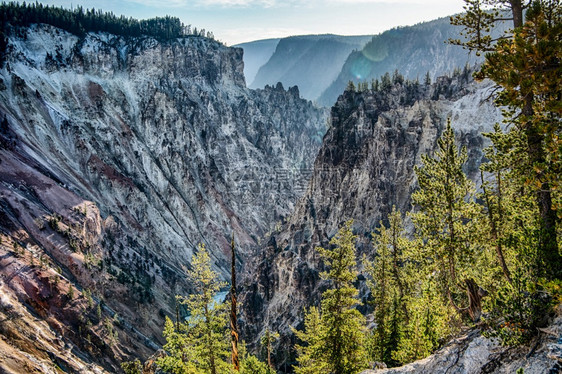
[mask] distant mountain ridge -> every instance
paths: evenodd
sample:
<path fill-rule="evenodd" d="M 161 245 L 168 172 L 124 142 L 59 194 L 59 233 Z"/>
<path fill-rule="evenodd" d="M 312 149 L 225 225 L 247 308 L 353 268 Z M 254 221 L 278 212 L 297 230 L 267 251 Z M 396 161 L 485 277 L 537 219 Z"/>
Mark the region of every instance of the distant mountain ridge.
<path fill-rule="evenodd" d="M 339 95 L 343 92 L 349 81 L 357 83 L 379 78 L 386 73 L 391 73 L 397 70 L 406 78 L 423 80 L 428 71 L 432 79 L 447 74 L 458 68 L 478 63 L 483 59 L 470 53 L 461 47 L 449 44 L 447 40 L 460 38 L 461 27 L 451 25 L 449 17 L 444 17 L 432 21 L 421 23 L 411 26 L 395 28 L 374 36 L 370 42 L 360 51 L 351 52 L 336 80 L 318 97 L 318 103 L 325 106 L 330 106 L 335 103 Z M 492 32 L 497 36 L 505 30 L 508 26 L 500 26 Z"/>
<path fill-rule="evenodd" d="M 322 106 L 332 106 L 350 81 L 357 83 L 379 78 L 386 73 L 392 74 L 396 69 L 408 79 L 418 79 L 422 81 L 428 71 L 431 79 L 450 73 L 459 68 L 479 63 L 482 59 L 457 46 L 447 44 L 448 39 L 460 37 L 461 27 L 450 25 L 449 16 L 411 26 L 398 27 L 373 36 L 310 35 L 289 37 L 278 40 L 272 39 L 256 41 L 237 45 L 244 49 L 244 55 L 246 82 L 249 88 L 259 88 L 281 82 L 285 87 L 298 86 L 300 93 L 304 98 L 315 101 Z M 501 26 L 493 32 L 496 36 L 502 33 L 506 26 Z"/>
<path fill-rule="evenodd" d="M 248 87 L 253 82 L 260 68 L 266 64 L 275 51 L 278 44 L 281 39 L 277 38 L 274 39 L 267 39 L 238 44 L 233 47 L 242 48 L 244 51 L 244 74 Z"/>
<path fill-rule="evenodd" d="M 352 51 L 361 49 L 373 36 L 343 36 L 326 34 L 324 35 L 309 35 L 284 38 L 279 41 L 274 52 L 266 63 L 260 68 L 252 82 L 247 76 L 247 83 L 250 88 L 262 88 L 266 85 L 274 85 L 279 81 L 286 87 L 297 85 L 303 98 L 314 100 L 327 88 L 338 75 L 346 59 Z M 245 46 L 240 45 L 245 51 L 244 61 L 252 61 L 250 54 L 254 53 Z"/>

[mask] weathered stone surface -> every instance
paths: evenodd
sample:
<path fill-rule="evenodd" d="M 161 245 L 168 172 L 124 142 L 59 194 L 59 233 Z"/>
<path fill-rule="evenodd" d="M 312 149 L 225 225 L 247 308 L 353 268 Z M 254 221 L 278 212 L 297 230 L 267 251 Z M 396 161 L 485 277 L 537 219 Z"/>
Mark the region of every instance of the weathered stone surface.
<path fill-rule="evenodd" d="M 152 39 L 124 39 L 105 34 L 88 34 L 83 40 L 51 27 L 37 26 L 27 31 L 26 37 L 11 40 L 12 52 L 8 59 L 9 69 L 2 70 L 2 78 L 10 87 L 0 93 L 2 101 L 0 109 L 22 141 L 21 147 L 38 158 L 53 173 L 66 183 L 99 204 L 104 215 L 115 215 L 123 225 L 136 228 L 146 247 L 157 248 L 162 258 L 179 263 L 189 262 L 194 247 L 201 241 L 209 244 L 220 269 L 224 268 L 222 255 L 230 229 L 234 229 L 243 251 L 268 229 L 269 225 L 289 213 L 297 196 L 282 174 L 311 164 L 325 129 L 323 113 L 291 91 L 285 91 L 281 87 L 252 91 L 245 88 L 240 49 L 228 48 L 205 38 L 192 37 L 161 44 Z M 49 50 L 58 50 L 61 56 L 54 61 L 46 57 Z M 52 37 L 51 45 L 42 44 Z"/>
<path fill-rule="evenodd" d="M 554 374 L 562 372 L 562 357 L 560 353 L 562 348 L 562 318 L 558 316 L 549 327 L 549 333 L 541 333 L 534 348 L 524 347 L 511 348 L 500 345 L 496 339 L 492 339 L 482 336 L 480 330 L 476 328 L 455 339 L 427 358 L 398 368 L 373 370 L 366 370 L 360 374 L 404 374 L 408 373 L 427 374 L 478 374 L 482 373 L 493 374 L 503 374 L 514 373 L 519 369 L 523 369 L 525 374 Z M 558 353 L 552 353 L 558 349 Z"/>

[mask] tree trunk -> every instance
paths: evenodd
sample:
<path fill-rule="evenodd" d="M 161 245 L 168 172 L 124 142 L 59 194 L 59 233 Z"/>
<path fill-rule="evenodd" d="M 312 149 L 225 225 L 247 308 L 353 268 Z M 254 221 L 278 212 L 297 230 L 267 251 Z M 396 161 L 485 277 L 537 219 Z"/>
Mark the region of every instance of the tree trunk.
<path fill-rule="evenodd" d="M 210 312 L 208 308 L 208 304 L 206 304 L 204 309 L 205 321 L 207 333 L 207 341 L 209 352 L 209 362 L 210 370 L 211 374 L 217 374 L 216 372 L 215 353 L 212 346 L 212 337 L 210 316 Z"/>
<path fill-rule="evenodd" d="M 468 307 L 460 308 L 455 302 L 449 288 L 447 288 L 447 295 L 452 306 L 459 314 L 464 315 L 468 315 L 473 322 L 479 322 L 482 313 L 482 309 L 481 302 L 482 298 L 488 295 L 488 292 L 477 285 L 477 284 L 473 279 L 469 278 L 470 279 L 465 279 L 466 291 L 468 296 L 469 302 Z"/>
<path fill-rule="evenodd" d="M 510 0 L 510 3 L 512 12 L 514 28 L 522 27 L 523 23 L 523 9 L 522 5 L 521 0 Z"/>
<path fill-rule="evenodd" d="M 499 229 L 493 215 L 493 208 L 489 196 L 489 194 L 485 186 L 483 172 L 481 171 L 482 186 L 486 202 L 488 209 L 488 213 L 490 222 L 490 226 L 492 238 L 496 244 L 496 253 L 504 275 L 507 281 L 511 284 L 512 282 L 511 275 L 506 263 L 503 253 L 502 245 L 500 237 Z M 502 210 L 501 199 L 502 195 L 501 186 L 501 175 L 498 171 L 496 178 L 498 198 L 498 212 L 500 224 L 502 221 Z"/>
<path fill-rule="evenodd" d="M 267 351 L 267 354 L 268 368 L 273 368 L 271 358 L 271 348 L 272 350 L 271 343 L 271 337 L 268 331 Z"/>
<path fill-rule="evenodd" d="M 558 248 L 556 226 L 557 218 L 556 211 L 552 209 L 552 202 L 550 186 L 548 182 L 544 181 L 541 175 L 537 173 L 534 177 L 541 183 L 541 187 L 536 193 L 536 199 L 539 211 L 540 220 L 540 224 L 538 251 L 539 260 L 538 267 L 544 269 L 544 274 L 548 279 L 557 278 L 562 270 L 562 256 L 560 256 Z M 527 139 L 527 143 L 530 166 L 539 165 L 543 164 L 546 158 L 543 146 L 544 141 L 544 137 L 538 130 L 535 124 L 527 123 L 524 129 Z M 531 92 L 525 96 L 525 103 L 522 113 L 529 117 L 533 115 L 533 93 Z"/>
<path fill-rule="evenodd" d="M 392 227 L 392 234 L 393 240 L 392 238 L 393 244 L 392 242 L 393 250 L 393 271 L 395 280 L 398 286 L 399 292 L 399 300 L 402 307 L 402 312 L 403 312 L 406 323 L 407 324 L 409 320 L 408 311 L 406 305 L 407 304 L 403 302 L 404 298 L 404 286 L 399 274 L 398 253 L 399 250 L 398 245 L 398 233 L 396 227 Z"/>
<path fill-rule="evenodd" d="M 487 291 L 478 286 L 473 279 L 466 279 L 465 282 L 468 296 L 469 300 L 468 313 L 473 322 L 479 322 L 482 312 L 481 300 L 488 294 Z"/>

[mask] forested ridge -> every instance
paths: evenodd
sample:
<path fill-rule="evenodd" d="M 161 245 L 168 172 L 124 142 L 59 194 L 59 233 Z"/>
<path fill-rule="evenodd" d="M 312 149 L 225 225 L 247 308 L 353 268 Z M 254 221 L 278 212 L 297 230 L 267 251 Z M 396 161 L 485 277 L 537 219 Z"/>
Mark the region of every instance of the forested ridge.
<path fill-rule="evenodd" d="M 82 36 L 89 32 L 107 32 L 115 35 L 132 37 L 147 36 L 163 41 L 191 35 L 213 38 L 213 34 L 202 29 L 193 28 L 189 25 L 183 24 L 179 18 L 170 16 L 158 17 L 142 20 L 138 20 L 131 17 L 120 16 L 94 8 L 88 9 L 78 6 L 71 10 L 60 7 L 45 5 L 39 2 L 32 3 L 2 2 L 0 6 L 0 51 L 4 51 L 6 47 L 8 30 L 8 26 L 28 26 L 34 23 L 44 23 L 67 31 L 78 36 Z"/>

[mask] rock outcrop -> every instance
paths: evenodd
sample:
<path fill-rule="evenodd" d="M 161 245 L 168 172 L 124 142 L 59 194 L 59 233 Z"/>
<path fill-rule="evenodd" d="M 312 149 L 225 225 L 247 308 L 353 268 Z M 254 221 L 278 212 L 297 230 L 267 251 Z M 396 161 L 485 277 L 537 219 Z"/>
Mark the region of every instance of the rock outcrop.
<path fill-rule="evenodd" d="M 297 205 L 293 214 L 271 235 L 260 256 L 254 259 L 253 272 L 243 286 L 249 290 L 243 297 L 246 336 L 260 336 L 265 325 L 291 338 L 290 327 L 301 328 L 304 308 L 318 303 L 322 291 L 326 285 L 318 278 L 322 265 L 314 248 L 319 245 L 326 245 L 346 219 L 354 219 L 353 230 L 359 237 L 357 245 L 360 254 L 374 255 L 370 240 L 370 235 L 391 210 L 393 205 L 405 213 L 412 209 L 410 197 L 417 185 L 413 166 L 420 165 L 422 154 L 430 154 L 437 148 L 437 140 L 450 117 L 461 145 L 468 147 L 469 161 L 465 169 L 473 179 L 479 178 L 478 167 L 482 160 L 485 140 L 480 133 L 484 131 L 491 131 L 494 123 L 501 120 L 501 113 L 489 99 L 491 83 L 467 83 L 468 77 L 460 75 L 452 78 L 440 77 L 433 86 L 400 83 L 385 91 L 345 91 L 331 111 L 331 124 L 315 162 L 308 189 Z M 279 361 L 288 357 L 283 348 L 285 343 L 281 342 Z M 359 286 L 364 289 L 364 282 L 359 281 Z"/>
<path fill-rule="evenodd" d="M 312 164 L 326 129 L 326 112 L 301 99 L 297 87 L 286 90 L 280 85 L 252 91 L 245 87 L 241 49 L 228 48 L 210 39 L 192 36 L 163 42 L 147 37 L 120 37 L 104 33 L 90 33 L 79 37 L 45 24 L 11 30 L 4 66 L 0 71 L 0 201 L 2 250 L 20 266 L 35 268 L 43 257 L 45 267 L 60 268 L 58 274 L 64 276 L 64 290 L 74 283 L 77 299 L 87 287 L 95 303 L 81 314 L 91 314 L 96 329 L 95 306 L 99 301 L 103 314 L 116 319 L 130 332 L 119 334 L 126 350 L 116 349 L 109 364 L 93 353 L 86 359 L 99 362 L 112 372 L 120 359 L 132 353 L 145 358 L 162 342 L 161 332 L 164 315 L 175 316 L 175 294 L 190 292 L 184 272 L 198 243 L 205 243 L 212 254 L 214 268 L 226 279 L 230 268 L 229 239 L 233 231 L 238 243 L 241 264 L 257 244 L 259 237 L 290 213 L 304 189 L 294 184 Z M 6 286 L 20 302 L 35 299 L 28 287 L 16 293 L 18 281 L 1 269 Z M 77 332 L 78 324 L 60 319 L 64 339 Z M 47 299 L 63 297 L 54 291 Z M 50 305 L 44 305 L 47 315 L 53 313 Z M 34 287 L 43 287 L 36 281 L 29 281 Z"/>
<path fill-rule="evenodd" d="M 558 316 L 547 329 L 542 329 L 538 337 L 532 342 L 530 347 L 508 347 L 500 345 L 498 340 L 483 336 L 480 328 L 474 328 L 454 339 L 429 357 L 398 368 L 373 370 L 366 370 L 360 374 L 404 374 L 408 373 L 427 374 L 478 374 L 482 373 L 493 374 L 502 374 L 515 373 L 521 368 L 525 374 L 556 374 L 562 372 L 562 318 Z"/>

